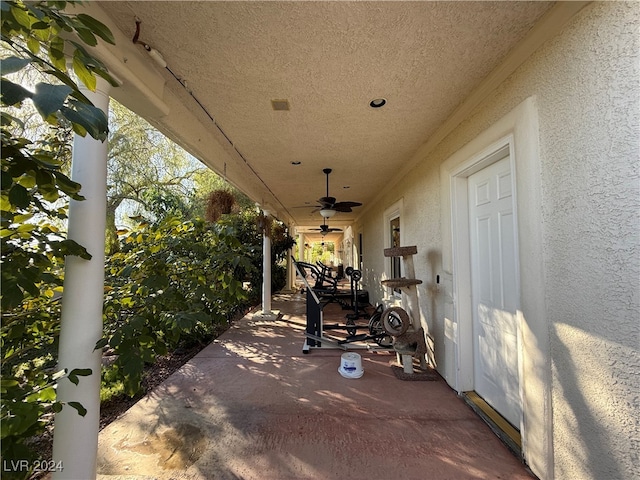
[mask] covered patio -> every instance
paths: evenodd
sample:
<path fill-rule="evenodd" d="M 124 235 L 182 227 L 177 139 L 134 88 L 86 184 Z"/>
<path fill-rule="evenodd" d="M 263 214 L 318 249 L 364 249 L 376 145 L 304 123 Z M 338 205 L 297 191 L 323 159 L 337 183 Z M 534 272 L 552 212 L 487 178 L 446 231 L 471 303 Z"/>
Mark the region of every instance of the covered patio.
<path fill-rule="evenodd" d="M 314 242 L 333 241 L 344 265 L 359 269 L 373 304 L 395 305 L 404 300 L 383 283 L 407 273 L 383 253 L 393 247 L 416 247 L 415 276 L 418 280 L 415 321 L 434 340 L 438 382 L 403 382 L 389 375 L 388 358 L 366 354 L 363 379 L 343 379 L 337 372 L 340 350 L 302 354 L 301 298 L 277 297 L 271 306 L 269 236 L 265 233 L 262 305 L 100 436 L 99 475 L 134 478 L 517 478 L 528 472 L 454 393 L 477 392 L 521 434 L 523 459 L 538 478 L 631 479 L 638 470 L 637 443 L 629 442 L 630 419 L 638 418 L 638 198 L 639 108 L 637 2 L 88 2 L 76 11 L 94 16 L 113 31 L 116 46 L 99 44 L 92 50 L 121 85 L 111 88 L 101 82 L 87 97 L 106 112 L 110 97 L 127 106 L 252 199 L 265 215 L 282 222 L 298 241 L 298 252 Z M 69 258 L 66 266 L 59 364 L 66 368 L 100 368 L 100 352 L 93 349 L 102 332 L 104 230 L 107 145 L 78 137 L 74 145 L 74 180 L 81 183 L 86 200 L 69 208 L 69 236 L 93 254 L 91 261 Z M 99 377 L 57 390 L 60 401 L 79 401 L 89 412 L 82 418 L 68 408 L 57 415 L 53 457 L 66 465 L 54 478 L 94 478 L 99 410 Z"/>
<path fill-rule="evenodd" d="M 112 424 L 102 431 L 99 438 L 98 479 L 279 479 L 363 479 L 386 478 L 419 479 L 518 479 L 533 478 L 524 466 L 440 377 L 434 381 L 403 381 L 395 377 L 390 364 L 395 358 L 393 354 L 358 351 L 362 356 L 364 375 L 358 379 L 343 378 L 337 371 L 343 349 L 321 349 L 304 356 L 305 297 L 299 293 L 274 295 L 273 306 L 282 313 L 277 320 L 259 320 L 250 313 Z"/>

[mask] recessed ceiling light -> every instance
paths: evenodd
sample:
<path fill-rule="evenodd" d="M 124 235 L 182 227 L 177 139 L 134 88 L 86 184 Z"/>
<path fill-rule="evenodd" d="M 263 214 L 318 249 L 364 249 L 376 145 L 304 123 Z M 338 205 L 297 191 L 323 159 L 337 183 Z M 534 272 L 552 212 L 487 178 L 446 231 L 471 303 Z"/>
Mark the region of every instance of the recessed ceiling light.
<path fill-rule="evenodd" d="M 301 165 L 301 161 L 291 161 L 291 163 L 290 161 L 291 165 L 298 166 L 296 165 Z"/>
<path fill-rule="evenodd" d="M 385 105 L 386 103 L 386 99 L 382 98 L 377 98 L 372 100 L 371 100 L 369 104 L 371 108 L 379 108 Z"/>

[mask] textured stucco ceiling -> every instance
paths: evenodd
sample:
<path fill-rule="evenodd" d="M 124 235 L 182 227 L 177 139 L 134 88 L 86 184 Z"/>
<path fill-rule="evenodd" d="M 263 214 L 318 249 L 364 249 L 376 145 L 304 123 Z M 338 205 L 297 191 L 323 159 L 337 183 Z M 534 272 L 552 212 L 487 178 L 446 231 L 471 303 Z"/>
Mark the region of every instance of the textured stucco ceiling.
<path fill-rule="evenodd" d="M 130 2 L 100 2 L 100 6 L 127 38 L 133 37 L 136 16 L 142 22 L 140 39 L 161 53 L 172 73 L 187 83 L 188 89 L 226 134 L 260 180 L 259 185 L 277 198 L 274 207 L 300 225 L 319 226 L 321 217 L 304 206 L 325 195 L 324 167 L 332 167 L 330 194 L 339 200 L 361 201 L 366 207 L 462 102 L 527 33 L 552 4 L 545 2 L 216 2 L 134 1 Z M 357 217 L 358 208 L 351 214 L 339 213 L 330 221 L 331 226 L 345 226 Z M 184 96 L 184 87 L 164 70 L 167 88 Z M 273 111 L 272 99 L 288 99 L 290 111 Z M 383 96 L 388 102 L 382 109 L 369 108 L 370 100 Z M 196 102 L 190 100 L 189 109 L 200 110 Z M 212 166 L 216 162 L 201 158 Z M 260 192 L 248 192 L 257 198 Z"/>

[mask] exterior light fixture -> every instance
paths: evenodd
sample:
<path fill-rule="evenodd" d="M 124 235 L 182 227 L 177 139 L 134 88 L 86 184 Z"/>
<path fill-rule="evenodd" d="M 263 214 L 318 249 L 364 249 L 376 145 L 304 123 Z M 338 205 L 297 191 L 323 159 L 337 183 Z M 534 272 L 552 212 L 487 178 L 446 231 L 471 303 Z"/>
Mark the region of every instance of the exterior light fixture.
<path fill-rule="evenodd" d="M 296 166 L 301 165 L 301 161 L 291 161 L 290 164 Z"/>
<path fill-rule="evenodd" d="M 370 101 L 369 106 L 372 108 L 379 108 L 383 107 L 386 103 L 386 99 L 382 98 L 378 98 Z"/>

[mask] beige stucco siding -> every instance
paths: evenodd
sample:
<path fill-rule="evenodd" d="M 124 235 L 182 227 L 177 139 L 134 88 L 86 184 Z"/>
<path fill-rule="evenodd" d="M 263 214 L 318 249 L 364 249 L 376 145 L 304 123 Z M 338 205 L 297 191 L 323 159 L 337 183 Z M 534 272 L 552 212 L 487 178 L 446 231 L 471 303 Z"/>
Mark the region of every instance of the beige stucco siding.
<path fill-rule="evenodd" d="M 367 210 L 362 220 L 365 280 L 374 300 L 381 300 L 380 276 L 384 269 L 384 210 L 402 197 L 404 222 L 403 244 L 419 246 L 415 274 L 424 281 L 419 290 L 422 314 L 436 340 L 437 366 L 449 383 L 454 384 L 455 355 L 444 347 L 447 337 L 455 337 L 455 326 L 443 320 L 453 309 L 450 273 L 442 261 L 443 244 L 440 165 L 527 99 L 534 99 L 539 131 L 538 183 L 530 184 L 541 206 L 538 244 L 545 291 L 538 292 L 547 333 L 547 373 L 534 372 L 546 382 L 551 395 L 550 409 L 541 420 L 549 431 L 553 451 L 542 458 L 528 458 L 542 478 L 621 479 L 639 476 L 639 446 L 640 358 L 638 352 L 640 340 L 640 222 L 640 86 L 640 4 L 631 2 L 597 3 L 589 4 L 567 25 L 561 35 L 547 42 L 432 151 L 426 154 L 404 180 L 386 190 L 377 205 Z M 436 274 L 441 276 L 441 284 L 435 285 Z M 524 376 L 535 374 L 524 370 Z"/>

